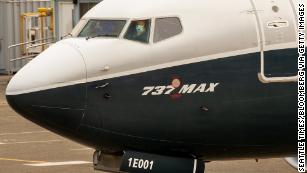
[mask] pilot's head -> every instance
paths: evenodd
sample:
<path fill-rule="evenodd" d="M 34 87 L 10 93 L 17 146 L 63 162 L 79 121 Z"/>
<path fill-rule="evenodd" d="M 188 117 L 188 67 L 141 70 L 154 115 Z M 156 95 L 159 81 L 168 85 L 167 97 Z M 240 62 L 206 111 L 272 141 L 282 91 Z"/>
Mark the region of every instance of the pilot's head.
<path fill-rule="evenodd" d="M 146 26 L 145 28 L 146 23 L 145 20 L 139 20 L 141 21 L 137 21 L 136 24 L 136 31 L 138 36 L 143 34 L 146 30 Z"/>

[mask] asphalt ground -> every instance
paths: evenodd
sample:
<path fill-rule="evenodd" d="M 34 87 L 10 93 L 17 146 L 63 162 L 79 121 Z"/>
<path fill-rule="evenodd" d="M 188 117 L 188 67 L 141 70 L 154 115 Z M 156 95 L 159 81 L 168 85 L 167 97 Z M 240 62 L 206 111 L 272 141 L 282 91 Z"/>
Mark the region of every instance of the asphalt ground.
<path fill-rule="evenodd" d="M 5 99 L 5 90 L 8 78 L 5 76 L 0 76 L 0 173 L 93 173 L 91 172 L 99 173 L 101 171 L 94 171 L 92 165 L 92 154 L 94 150 L 64 138 L 48 131 L 32 123 L 15 113 L 8 105 Z M 206 165 L 206 173 L 296 173 L 297 171 L 287 164 L 288 163 L 282 159 L 264 159 L 257 162 L 255 160 L 227 161 L 211 162 Z"/>

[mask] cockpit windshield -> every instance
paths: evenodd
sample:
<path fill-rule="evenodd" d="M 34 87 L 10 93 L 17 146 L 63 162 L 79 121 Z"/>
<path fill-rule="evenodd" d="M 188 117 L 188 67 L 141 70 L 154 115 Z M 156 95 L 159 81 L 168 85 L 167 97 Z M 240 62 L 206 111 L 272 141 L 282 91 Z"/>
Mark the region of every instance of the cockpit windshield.
<path fill-rule="evenodd" d="M 79 34 L 78 37 L 119 37 L 119 36 L 125 25 L 126 21 L 124 20 L 89 20 L 88 22 Z"/>

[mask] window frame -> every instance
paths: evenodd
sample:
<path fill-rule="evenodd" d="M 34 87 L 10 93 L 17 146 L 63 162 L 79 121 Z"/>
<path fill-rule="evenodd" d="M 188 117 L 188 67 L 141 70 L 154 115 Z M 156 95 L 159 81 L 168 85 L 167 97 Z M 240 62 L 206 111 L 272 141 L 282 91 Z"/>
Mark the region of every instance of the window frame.
<path fill-rule="evenodd" d="M 181 18 L 178 16 L 165 16 L 161 17 L 155 17 L 154 21 L 155 25 L 153 30 L 154 30 L 152 41 L 154 45 L 155 44 L 162 42 L 166 40 L 171 39 L 180 35 L 183 34 L 184 30 L 184 27 L 183 27 Z M 169 18 L 177 18 L 179 22 L 181 28 L 181 32 L 180 32 L 177 34 L 162 40 L 155 42 L 154 43 L 154 38 L 156 30 L 156 20 L 159 19 L 166 19 Z"/>
<path fill-rule="evenodd" d="M 88 22 L 88 19 L 80 19 L 79 21 L 74 27 L 71 32 L 72 37 L 77 38 L 78 36 L 81 32 L 85 26 Z"/>
<path fill-rule="evenodd" d="M 154 27 L 153 25 L 154 29 L 153 27 L 152 42 L 153 44 L 157 44 L 165 41 L 166 40 L 171 39 L 178 36 L 183 34 L 184 32 L 184 28 L 181 18 L 178 16 L 158 16 L 160 17 L 156 17 L 152 20 L 154 20 Z M 159 19 L 165 19 L 168 18 L 177 18 L 179 20 L 181 28 L 181 32 L 175 35 L 165 39 L 161 40 L 157 42 L 154 42 L 154 36 L 156 28 L 155 25 L 156 27 L 156 20 Z"/>
<path fill-rule="evenodd" d="M 75 38 L 87 38 L 85 37 L 79 37 L 80 34 L 83 30 L 86 25 L 92 20 L 103 20 L 101 21 L 105 20 L 118 21 L 125 21 L 124 27 L 123 27 L 121 31 L 118 35 L 117 37 L 95 37 L 95 39 L 99 39 L 112 38 L 121 39 L 121 37 L 123 33 L 124 31 L 125 33 L 126 28 L 129 23 L 129 19 L 127 18 L 86 18 L 82 20 L 86 20 L 85 21 L 82 27 L 81 26 L 77 33 L 76 34 Z"/>
<path fill-rule="evenodd" d="M 146 43 L 138 41 L 128 40 L 133 42 L 142 44 L 149 45 L 160 43 L 164 41 L 180 35 L 184 33 L 185 31 L 184 26 L 180 17 L 181 16 L 174 15 L 172 16 L 157 16 L 153 17 L 135 18 L 95 18 L 97 17 L 89 18 L 83 18 L 79 20 L 85 20 L 85 21 L 82 27 L 80 25 L 80 27 L 73 37 L 78 38 L 86 38 L 84 37 L 78 37 L 78 36 L 82 31 L 86 25 L 87 25 L 90 20 L 119 20 L 126 21 L 126 22 L 121 32 L 118 37 L 96 37 L 95 39 L 115 38 L 120 39 L 129 40 L 124 38 L 124 37 L 128 31 L 129 27 L 132 22 L 132 21 L 141 20 L 150 20 L 150 26 L 149 39 L 148 43 Z M 181 27 L 181 32 L 178 34 L 168 38 L 154 43 L 154 39 L 156 20 L 159 19 L 164 19 L 166 18 L 176 18 L 179 20 Z"/>

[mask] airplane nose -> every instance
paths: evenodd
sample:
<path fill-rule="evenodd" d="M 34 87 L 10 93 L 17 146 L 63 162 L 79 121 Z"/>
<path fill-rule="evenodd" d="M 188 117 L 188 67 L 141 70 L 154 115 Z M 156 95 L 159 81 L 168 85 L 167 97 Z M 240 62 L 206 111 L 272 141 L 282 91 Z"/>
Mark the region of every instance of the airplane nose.
<path fill-rule="evenodd" d="M 76 47 L 67 43 L 59 42 L 50 47 L 34 59 L 24 67 L 12 78 L 7 87 L 6 92 L 6 97 L 9 104 L 14 110 L 26 118 L 48 129 L 62 133 L 74 131 L 78 127 L 84 112 L 85 99 L 86 81 L 86 73 L 85 62 L 82 55 Z"/>

